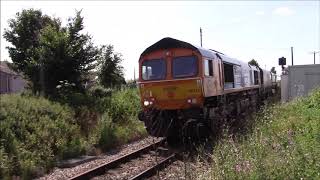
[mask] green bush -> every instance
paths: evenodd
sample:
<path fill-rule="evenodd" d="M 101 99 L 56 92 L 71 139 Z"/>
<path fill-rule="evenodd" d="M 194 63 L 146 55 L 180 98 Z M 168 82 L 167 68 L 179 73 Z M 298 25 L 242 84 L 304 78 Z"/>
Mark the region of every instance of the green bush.
<path fill-rule="evenodd" d="M 112 90 L 103 88 L 99 86 L 95 86 L 91 88 L 87 91 L 82 93 L 73 91 L 68 84 L 68 86 L 64 85 L 59 88 L 59 96 L 53 99 L 53 100 L 69 106 L 74 110 L 75 114 L 74 118 L 78 125 L 80 126 L 82 134 L 87 138 L 91 132 L 90 131 L 96 126 L 98 122 L 98 118 L 107 110 L 110 105 Z"/>
<path fill-rule="evenodd" d="M 72 107 L 73 108 L 77 108 L 80 106 L 85 106 L 86 108 L 101 114 L 106 110 L 110 103 L 110 99 L 112 94 L 112 90 L 110 89 L 106 89 L 100 86 L 94 86 L 87 90 L 83 92 L 77 91 L 74 90 L 74 85 L 70 84 L 66 81 L 61 81 L 61 84 L 57 86 L 58 91 L 57 89 L 58 94 L 54 97 L 50 97 L 51 100 L 57 101 L 61 103 L 66 104 Z"/>
<path fill-rule="evenodd" d="M 140 110 L 140 98 L 138 94 L 138 90 L 134 89 L 126 88 L 127 89 L 120 90 L 113 93 L 111 100 L 110 106 L 108 110 L 108 113 L 113 122 L 120 123 L 125 123 L 129 121 L 136 120 L 137 120 L 137 115 Z"/>
<path fill-rule="evenodd" d="M 115 134 L 118 141 L 118 143 L 123 144 L 136 140 L 147 135 L 147 133 L 144 126 L 144 123 L 139 121 L 132 121 L 125 125 L 120 126 L 116 126 L 115 130 Z"/>
<path fill-rule="evenodd" d="M 144 124 L 137 119 L 137 115 L 140 109 L 139 98 L 137 89 L 130 89 L 125 89 L 113 92 L 109 106 L 107 109 L 106 113 L 103 114 L 99 120 L 97 127 L 93 136 L 97 139 L 92 141 L 93 144 L 97 144 L 104 151 L 116 146 L 135 140 L 144 136 L 147 134 L 144 127 Z"/>
<path fill-rule="evenodd" d="M 110 119 L 107 114 L 103 114 L 99 122 L 97 130 L 98 136 L 98 144 L 101 149 L 105 151 L 109 149 L 110 148 L 115 146 L 116 139 L 115 134 L 115 129 L 114 125 Z"/>
<path fill-rule="evenodd" d="M 95 143 L 104 151 L 109 150 L 110 148 L 118 146 L 140 138 L 146 136 L 146 130 L 145 132 L 144 124 L 138 121 L 129 121 L 128 120 L 126 124 L 120 124 L 112 122 L 111 118 L 109 117 L 107 113 L 103 114 L 98 124 L 96 131 L 97 142 Z"/>
<path fill-rule="evenodd" d="M 89 92 L 93 97 L 97 97 L 101 98 L 106 97 L 111 97 L 112 93 L 112 89 L 107 89 L 101 86 L 93 86 L 93 87 L 89 89 Z"/>
<path fill-rule="evenodd" d="M 114 125 L 114 131 L 115 137 L 117 144 L 123 144 L 142 137 L 147 135 L 145 128 L 143 123 L 137 119 L 138 113 L 140 110 L 140 99 L 137 88 L 124 88 L 124 89 L 114 92 L 111 99 L 111 103 L 108 111 L 108 115 L 112 121 Z"/>
<path fill-rule="evenodd" d="M 9 173 L 9 159 L 8 155 L 5 151 L 2 145 L 1 146 L 2 142 L 0 145 L 0 178 L 3 177 Z"/>
<path fill-rule="evenodd" d="M 54 101 L 50 101 L 46 99 L 32 96 L 28 92 L 21 95 L 1 95 L 0 122 L 0 179 L 5 178 L 11 178 L 14 174 L 29 179 L 42 174 L 54 166 L 56 160 L 68 158 L 77 156 L 86 152 L 94 154 L 98 152 L 93 150 L 100 149 L 104 151 L 142 137 L 147 135 L 144 124 L 137 119 L 137 114 L 140 109 L 139 97 L 137 89 L 110 90 L 97 87 L 83 93 L 67 93 Z M 62 86 L 60 90 L 65 90 Z"/>
<path fill-rule="evenodd" d="M 278 104 L 272 105 L 264 109 L 264 111 L 257 115 L 255 128 L 251 134 L 234 138 L 227 137 L 223 140 L 219 141 L 214 149 L 213 158 L 213 164 L 210 173 L 211 178 L 218 179 L 313 179 L 320 179 L 320 121 L 320 89 L 308 97 L 299 99 L 286 104 Z"/>
<path fill-rule="evenodd" d="M 0 178 L 14 175 L 18 175 L 27 178 L 31 177 L 38 173 L 37 167 L 41 167 L 45 170 L 53 166 L 56 159 L 61 159 L 76 156 L 84 152 L 84 148 L 80 134 L 80 129 L 74 120 L 74 111 L 67 106 L 66 106 L 51 102 L 43 98 L 27 96 L 13 95 L 1 95 L 0 118 L 0 155 L 1 161 Z"/>

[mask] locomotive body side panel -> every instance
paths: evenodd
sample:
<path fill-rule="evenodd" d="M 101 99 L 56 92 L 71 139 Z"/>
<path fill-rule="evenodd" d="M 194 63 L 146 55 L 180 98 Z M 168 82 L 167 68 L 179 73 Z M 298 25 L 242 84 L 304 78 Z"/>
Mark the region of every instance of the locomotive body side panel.
<path fill-rule="evenodd" d="M 222 81 L 221 71 L 221 67 L 220 60 L 216 59 L 207 58 L 203 58 L 203 63 L 204 73 L 203 82 L 204 96 L 207 97 L 217 96 L 222 94 L 223 92 L 222 84 L 221 79 Z M 211 63 L 208 62 L 212 61 L 211 62 Z"/>
<path fill-rule="evenodd" d="M 264 70 L 263 69 L 264 77 L 264 83 L 265 87 L 271 87 L 272 85 L 271 79 L 271 75 L 270 71 Z"/>
<path fill-rule="evenodd" d="M 237 88 L 241 88 L 243 87 L 242 78 L 241 66 L 235 65 L 233 66 L 234 70 L 234 87 Z"/>
<path fill-rule="evenodd" d="M 248 64 L 243 63 L 241 64 L 242 76 L 242 81 L 243 87 L 250 87 L 251 85 L 251 79 L 252 75 L 250 75 L 250 70 L 251 70 Z"/>

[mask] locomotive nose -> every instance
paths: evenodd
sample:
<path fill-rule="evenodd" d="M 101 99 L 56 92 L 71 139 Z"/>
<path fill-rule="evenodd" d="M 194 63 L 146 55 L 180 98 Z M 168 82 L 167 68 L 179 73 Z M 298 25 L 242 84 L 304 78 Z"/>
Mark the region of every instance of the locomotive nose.
<path fill-rule="evenodd" d="M 154 107 L 158 109 L 184 109 L 188 108 L 192 106 L 201 106 L 203 100 L 202 99 L 201 81 L 198 79 L 190 79 L 188 80 L 180 80 L 161 82 L 144 84 L 143 86 L 140 86 L 141 94 L 143 98 L 142 102 L 141 102 L 144 108 Z"/>

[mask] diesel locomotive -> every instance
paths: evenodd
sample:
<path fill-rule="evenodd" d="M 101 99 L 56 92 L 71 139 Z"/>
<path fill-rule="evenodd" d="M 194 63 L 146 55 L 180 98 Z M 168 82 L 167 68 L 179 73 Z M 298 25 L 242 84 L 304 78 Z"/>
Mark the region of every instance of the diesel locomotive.
<path fill-rule="evenodd" d="M 202 48 L 183 41 L 171 38 L 163 38 L 143 51 L 139 60 L 139 77 L 138 86 L 140 94 L 142 110 L 139 114 L 139 119 L 144 122 L 147 130 L 150 135 L 158 137 L 177 137 L 200 138 L 205 137 L 211 132 L 215 132 L 219 131 L 221 122 L 244 116 L 248 113 L 255 111 L 259 102 L 268 96 L 272 94 L 272 83 L 271 81 L 273 74 L 268 71 L 233 58 L 215 50 Z"/>

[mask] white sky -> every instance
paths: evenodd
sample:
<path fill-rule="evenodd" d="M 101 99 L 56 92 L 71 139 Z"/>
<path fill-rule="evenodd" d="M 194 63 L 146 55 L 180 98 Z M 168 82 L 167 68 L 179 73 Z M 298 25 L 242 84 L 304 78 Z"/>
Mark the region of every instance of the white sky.
<path fill-rule="evenodd" d="M 278 58 L 283 56 L 287 58 L 287 64 L 291 65 L 290 47 L 294 46 L 294 64 L 313 64 L 313 56 L 310 51 L 320 51 L 320 1 L 273 1 L 269 2 L 255 1 L 234 2 L 202 1 L 195 2 L 187 1 L 165 1 L 161 2 L 153 1 L 146 2 L 122 1 L 116 2 L 106 1 L 1 1 L 1 60 L 11 60 L 5 47 L 11 45 L 2 37 L 4 28 L 8 26 L 7 19 L 14 18 L 16 12 L 30 8 L 40 9 L 46 14 L 60 18 L 64 24 L 68 18 L 75 15 L 75 9 L 82 10 L 82 15 L 84 19 L 85 32 L 91 34 L 96 45 L 109 44 L 114 45 L 115 51 L 123 54 L 125 79 L 133 79 L 134 66 L 138 75 L 138 59 L 143 50 L 164 37 L 170 37 L 185 41 L 200 46 L 199 27 L 203 28 L 203 47 L 217 50 L 246 62 L 253 58 L 257 60 L 260 65 L 269 69 L 273 66 L 277 67 L 278 75 L 281 69 L 278 65 Z M 316 63 L 320 63 L 320 52 L 316 56 Z"/>

